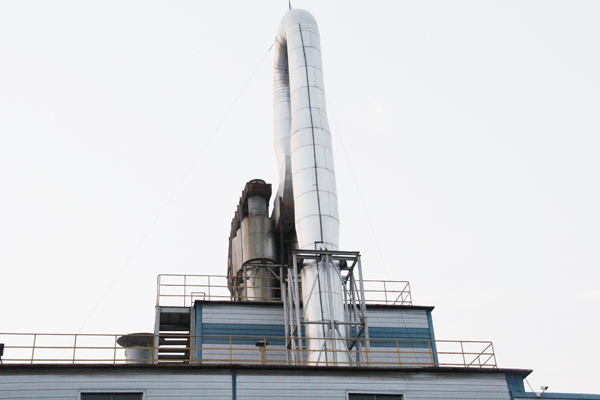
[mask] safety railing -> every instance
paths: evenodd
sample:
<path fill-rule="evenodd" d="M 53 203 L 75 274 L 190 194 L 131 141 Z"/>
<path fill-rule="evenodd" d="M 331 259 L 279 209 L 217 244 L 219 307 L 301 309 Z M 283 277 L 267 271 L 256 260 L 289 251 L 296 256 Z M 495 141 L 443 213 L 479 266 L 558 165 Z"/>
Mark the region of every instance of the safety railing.
<path fill-rule="evenodd" d="M 365 300 L 366 304 L 406 305 L 412 305 L 412 299 L 409 281 L 395 281 L 373 280 L 363 280 L 363 282 L 365 293 Z"/>
<path fill-rule="evenodd" d="M 192 306 L 195 300 L 226 301 L 232 300 L 230 288 L 227 282 L 227 277 L 223 275 L 186 275 L 162 274 L 157 276 L 157 297 L 156 304 L 162 306 L 174 306 L 187 307 Z M 362 280 L 365 290 L 365 304 L 412 305 L 412 299 L 409 281 Z M 281 300 L 277 298 L 264 299 L 247 296 L 247 300 Z M 269 278 L 269 281 L 277 282 L 277 278 Z"/>
<path fill-rule="evenodd" d="M 182 346 L 162 345 L 155 347 L 131 347 L 126 350 L 117 344 L 117 339 L 122 335 L 58 334 L 0 334 L 0 342 L 6 344 L 2 363 L 7 364 L 89 364 L 93 363 L 106 364 L 138 363 L 155 364 L 169 363 L 190 364 L 253 364 L 276 365 L 312 365 L 401 368 L 406 367 L 440 367 L 497 368 L 493 344 L 487 341 L 469 341 L 389 339 L 352 340 L 351 351 L 329 350 L 341 347 L 333 345 L 333 340 L 344 340 L 347 344 L 351 342 L 346 339 L 314 339 L 326 343 L 318 359 L 309 356 L 306 350 L 307 340 L 283 337 L 247 336 L 186 336 L 188 344 Z M 143 334 L 151 339 L 148 343 L 164 343 L 163 337 Z M 289 346 L 293 342 L 299 346 Z"/>
<path fill-rule="evenodd" d="M 178 306 L 187 307 L 193 305 L 195 300 L 216 300 L 227 301 L 231 299 L 227 277 L 223 275 L 188 275 L 162 274 L 157 276 L 157 300 L 156 304 L 162 306 Z"/>

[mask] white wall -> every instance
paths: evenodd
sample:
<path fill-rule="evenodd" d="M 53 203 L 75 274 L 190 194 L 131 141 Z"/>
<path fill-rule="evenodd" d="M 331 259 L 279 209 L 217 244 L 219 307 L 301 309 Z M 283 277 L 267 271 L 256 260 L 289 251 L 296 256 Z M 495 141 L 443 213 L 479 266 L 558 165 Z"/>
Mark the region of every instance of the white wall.
<path fill-rule="evenodd" d="M 237 382 L 237 400 L 252 400 L 257 399 L 274 400 L 278 399 L 303 400 L 308 398 L 313 399 L 334 399 L 339 400 L 346 399 L 346 392 L 400 393 L 404 395 L 405 400 L 420 399 L 464 399 L 509 400 L 510 397 L 504 374 L 476 374 L 386 373 L 380 373 L 375 376 L 359 376 L 349 373 L 345 376 L 338 375 L 334 379 L 330 376 L 314 374 L 306 375 L 289 375 L 284 372 L 265 376 L 260 373 L 251 373 L 247 371 L 238 373 Z"/>
<path fill-rule="evenodd" d="M 351 371 L 330 371 L 238 369 L 236 381 L 237 400 L 270 399 L 328 399 L 345 400 L 347 392 L 402 393 L 406 400 L 417 399 L 466 399 L 510 400 L 504 373 L 461 373 L 395 372 L 379 371 L 359 374 Z M 232 400 L 232 385 L 231 370 L 227 368 L 216 370 L 165 368 L 130 370 L 118 367 L 83 371 L 77 368 L 41 373 L 36 369 L 13 372 L 5 367 L 0 376 L 0 399 L 77 399 L 81 390 L 138 390 L 145 392 L 145 399 L 190 399 Z"/>
<path fill-rule="evenodd" d="M 55 374 L 25 374 L 13 375 L 1 374 L 0 379 L 0 399 L 4 400 L 23 399 L 33 400 L 50 399 L 79 399 L 79 391 L 128 390 L 144 391 L 146 400 L 155 399 L 166 399 L 189 400 L 196 399 L 219 400 L 231 400 L 231 374 L 226 370 L 219 374 L 207 373 L 196 374 L 182 373 L 171 373 L 162 369 L 147 373 L 128 372 L 121 369 L 110 371 L 81 373 Z"/>

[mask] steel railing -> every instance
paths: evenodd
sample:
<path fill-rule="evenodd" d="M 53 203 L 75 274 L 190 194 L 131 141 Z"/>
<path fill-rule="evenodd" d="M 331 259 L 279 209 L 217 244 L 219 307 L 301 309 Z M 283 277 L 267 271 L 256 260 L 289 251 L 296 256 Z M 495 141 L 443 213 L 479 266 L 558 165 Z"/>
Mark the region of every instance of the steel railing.
<path fill-rule="evenodd" d="M 0 342 L 6 344 L 2 362 L 6 364 L 40 364 L 47 363 L 70 364 L 100 363 L 104 364 L 141 363 L 221 364 L 309 365 L 376 367 L 433 367 L 496 368 L 497 364 L 492 341 L 459 341 L 441 340 L 433 341 L 417 339 L 364 339 L 352 340 L 353 346 L 346 356 L 340 358 L 340 351 L 322 349 L 323 359 L 335 360 L 328 363 L 307 360 L 306 339 L 266 336 L 220 336 L 212 335 L 194 336 L 178 335 L 179 338 L 187 338 L 187 345 L 163 345 L 156 347 L 137 347 L 136 350 L 147 350 L 144 358 L 127 357 L 124 349 L 117 344 L 117 339 L 122 335 L 102 334 L 36 334 L 0 333 Z M 334 349 L 333 340 L 350 340 L 327 338 L 328 348 Z M 153 343 L 165 343 L 163 334 Z M 150 333 L 143 336 L 154 338 Z M 292 341 L 296 346 L 291 346 Z"/>
<path fill-rule="evenodd" d="M 162 274 L 157 276 L 157 297 L 156 304 L 160 306 L 181 306 L 185 307 L 192 306 L 195 300 L 217 300 L 226 301 L 231 300 L 230 286 L 227 282 L 227 277 L 223 275 L 186 275 Z M 401 281 L 363 280 L 365 291 L 365 304 L 412 305 L 412 299 L 409 282 Z M 277 298 L 273 299 L 252 298 L 248 300 L 266 300 L 281 301 Z M 279 278 L 268 278 L 275 281 Z M 273 289 L 279 289 L 279 285 Z"/>

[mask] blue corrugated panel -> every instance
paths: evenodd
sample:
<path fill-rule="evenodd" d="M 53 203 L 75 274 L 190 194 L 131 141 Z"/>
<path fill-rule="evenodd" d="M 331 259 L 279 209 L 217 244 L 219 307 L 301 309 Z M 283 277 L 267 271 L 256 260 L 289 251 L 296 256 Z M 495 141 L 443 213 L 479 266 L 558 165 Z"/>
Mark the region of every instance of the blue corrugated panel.
<path fill-rule="evenodd" d="M 254 344 L 259 341 L 261 337 L 269 338 L 269 343 L 273 345 L 285 345 L 285 339 L 272 339 L 275 337 L 283 337 L 285 334 L 284 326 L 279 325 L 217 324 L 202 324 L 202 342 L 206 344 L 226 344 L 230 341 L 229 337 L 232 337 L 231 342 L 234 344 Z M 428 342 L 431 336 L 429 329 L 419 328 L 392 328 L 374 327 L 369 330 L 370 339 L 393 339 L 391 340 L 374 340 L 370 343 L 372 347 L 423 347 L 425 348 L 429 346 Z M 424 339 L 423 343 L 418 339 Z"/>
<path fill-rule="evenodd" d="M 208 344 L 226 344 L 230 342 L 230 336 L 232 344 L 254 344 L 262 339 L 261 337 L 269 338 L 268 340 L 270 345 L 285 345 L 285 339 L 270 339 L 273 337 L 285 337 L 285 329 L 283 325 L 275 325 L 223 324 L 203 324 L 202 328 L 203 338 L 203 343 Z"/>
<path fill-rule="evenodd" d="M 372 347 L 394 347 L 398 346 L 404 348 L 408 347 L 411 348 L 425 348 L 429 347 L 429 341 L 431 337 L 430 329 L 420 328 L 396 328 L 374 327 L 369 329 L 369 333 L 370 339 L 394 339 L 389 341 L 372 340 L 369 345 Z M 418 341 L 418 339 L 424 339 L 425 341 Z"/>

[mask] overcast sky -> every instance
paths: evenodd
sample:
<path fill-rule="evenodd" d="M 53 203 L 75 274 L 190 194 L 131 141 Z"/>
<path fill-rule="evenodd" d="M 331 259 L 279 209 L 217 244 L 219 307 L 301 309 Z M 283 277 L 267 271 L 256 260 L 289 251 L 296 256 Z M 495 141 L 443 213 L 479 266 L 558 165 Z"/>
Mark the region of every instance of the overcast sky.
<path fill-rule="evenodd" d="M 329 117 L 334 139 L 341 224 L 340 249 L 361 251 L 366 279 L 410 280 L 415 304 L 436 306 L 433 315 L 437 339 L 493 340 L 499 367 L 534 369 L 528 380 L 535 389 L 547 384 L 551 391 L 600 393 L 599 307 L 600 303 L 600 1 L 330 1 L 294 0 L 292 6 L 309 10 L 320 24 Z M 153 330 L 157 274 L 225 274 L 230 223 L 245 182 L 258 177 L 277 185 L 278 179 L 272 140 L 272 43 L 287 6 L 287 0 L 223 1 L 4 1 L 0 2 L 0 307 L 0 332 L 123 333 Z"/>

